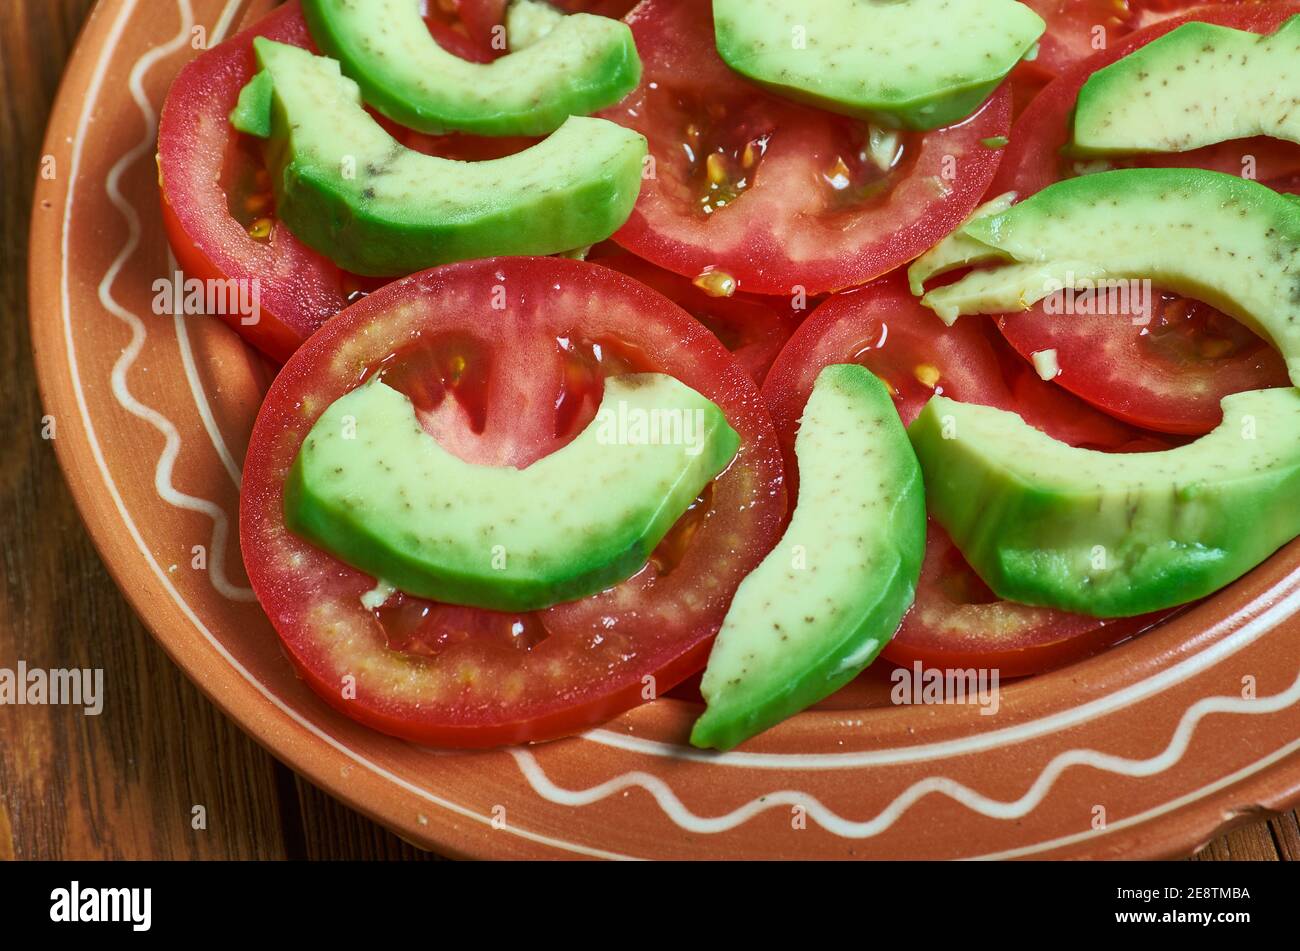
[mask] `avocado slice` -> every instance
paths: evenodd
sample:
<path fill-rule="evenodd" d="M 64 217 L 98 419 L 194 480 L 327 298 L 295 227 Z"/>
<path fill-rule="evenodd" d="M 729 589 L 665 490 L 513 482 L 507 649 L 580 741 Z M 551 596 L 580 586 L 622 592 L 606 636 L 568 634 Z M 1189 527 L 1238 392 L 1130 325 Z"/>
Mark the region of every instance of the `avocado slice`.
<path fill-rule="evenodd" d="M 720 56 L 732 69 L 788 98 L 891 127 L 928 130 L 950 125 L 972 114 L 1044 33 L 1045 23 L 1031 8 L 1013 0 L 871 0 L 832 0 L 800 5 L 785 0 L 713 0 L 716 42 Z"/>
<path fill-rule="evenodd" d="M 645 137 L 603 119 L 572 117 L 542 142 L 517 154 L 489 161 L 463 162 L 429 156 L 401 146 L 363 109 L 357 84 L 340 74 L 338 62 L 259 37 L 253 43 L 261 69 L 244 89 L 230 121 L 241 131 L 265 138 L 279 216 L 300 240 L 347 270 L 369 276 L 403 275 L 443 263 L 499 255 L 547 255 L 595 243 L 609 237 L 629 216 L 640 189 L 642 164 L 647 151 Z"/>
<path fill-rule="evenodd" d="M 456 130 L 488 136 L 542 136 L 557 130 L 570 115 L 585 116 L 616 103 L 640 83 L 641 65 L 630 29 L 619 20 L 587 14 L 566 16 L 535 0 L 516 0 L 506 18 L 512 52 L 490 63 L 471 63 L 445 50 L 433 40 L 420 15 L 420 0 L 303 0 L 303 13 L 320 50 L 341 62 L 343 72 L 359 84 L 366 102 L 386 116 L 406 126 L 432 135 Z"/>
<path fill-rule="evenodd" d="M 858 365 L 831 365 L 819 373 L 804 412 L 795 447 L 800 477 L 797 503 L 788 530 L 773 551 L 740 585 L 712 650 L 700 689 L 709 706 L 693 727 L 692 744 L 726 750 L 833 693 L 858 675 L 889 641 L 913 601 L 925 547 L 926 509 L 920 468 L 888 391 L 880 380 Z"/>
<path fill-rule="evenodd" d="M 1134 616 L 1183 604 L 1207 595 L 1237 579 L 1300 533 L 1300 391 L 1291 387 L 1235 394 L 1223 400 L 1224 422 L 1195 443 L 1165 452 L 1121 455 L 1078 449 L 1057 441 L 1005 411 L 935 396 L 912 425 L 909 434 L 924 472 L 931 511 L 979 575 L 1000 598 L 1102 617 Z"/>
<path fill-rule="evenodd" d="M 1261 135 L 1300 143 L 1300 72 L 1296 69 L 1300 50 L 1300 15 L 1287 20 L 1272 34 L 1264 35 L 1201 22 L 1188 22 L 1092 75 L 1079 92 L 1074 122 L 1074 146 L 1079 153 L 1104 155 L 1143 152 L 1183 152 L 1226 141 Z"/>
<path fill-rule="evenodd" d="M 628 578 L 643 566 L 652 550 L 704 489 L 734 458 L 740 439 L 715 404 L 675 379 L 660 373 L 609 377 L 596 419 L 569 444 L 524 469 L 474 465 L 451 454 L 423 429 L 409 399 L 376 377 L 332 403 L 314 424 L 293 464 L 285 488 L 285 515 L 288 528 L 349 564 L 410 595 L 496 610 L 528 611 L 590 595 Z"/>
<path fill-rule="evenodd" d="M 1098 282 L 1149 279 L 1163 288 L 1205 301 L 1246 324 L 1278 349 L 1288 363 L 1292 380 L 1300 383 L 1300 204 L 1250 180 L 1198 168 L 1119 169 L 1058 182 L 1003 212 L 975 218 L 959 229 L 963 253 L 925 264 L 914 276 L 930 277 L 972 261 L 1002 261 L 1007 265 L 974 271 L 957 281 L 926 293 L 921 301 L 950 325 L 962 314 L 999 314 L 1022 311 L 1062 288 L 1096 286 Z M 989 251 L 982 255 L 969 242 L 984 246 Z"/>

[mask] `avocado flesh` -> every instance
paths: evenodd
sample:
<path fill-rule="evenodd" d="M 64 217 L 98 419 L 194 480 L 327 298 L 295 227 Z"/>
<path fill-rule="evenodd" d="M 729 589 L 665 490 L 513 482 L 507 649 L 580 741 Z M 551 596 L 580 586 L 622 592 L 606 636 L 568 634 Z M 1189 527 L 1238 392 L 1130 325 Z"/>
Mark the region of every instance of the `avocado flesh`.
<path fill-rule="evenodd" d="M 585 116 L 616 103 L 640 83 L 641 65 L 630 29 L 620 21 L 588 14 L 558 15 L 541 36 L 513 51 L 488 64 L 469 62 L 443 49 L 431 36 L 421 15 L 419 0 L 303 0 L 303 14 L 321 51 L 341 62 L 343 72 L 358 82 L 366 102 L 391 119 L 416 130 L 432 134 L 457 131 L 490 136 L 542 136 L 557 130 L 570 115 Z M 525 10 L 514 19 L 532 40 L 547 11 Z"/>
<path fill-rule="evenodd" d="M 609 237 L 628 218 L 639 192 L 646 141 L 641 135 L 602 119 L 573 117 L 541 143 L 514 155 L 489 161 L 463 162 L 429 156 L 403 147 L 363 110 L 357 85 L 339 73 L 338 62 L 258 37 L 253 43 L 262 69 L 246 87 L 231 118 L 237 129 L 267 138 L 267 157 L 276 196 L 276 213 L 299 239 L 350 272 L 373 276 L 403 275 L 443 263 L 500 255 L 546 255 L 592 244 Z"/>
<path fill-rule="evenodd" d="M 950 324 L 963 314 L 1000 314 L 1023 311 L 1063 287 L 1087 288 L 1099 282 L 1150 279 L 1155 285 L 1211 304 L 1242 322 L 1274 345 L 1288 362 L 1292 380 L 1300 383 L 1300 204 L 1260 184 L 1220 173 L 1191 168 L 1117 170 L 1058 182 L 1002 213 L 974 219 L 957 233 L 990 249 L 982 260 L 1001 260 L 1008 265 L 974 271 L 954 283 L 928 292 L 921 301 Z M 927 268 L 930 277 L 945 269 Z"/>
<path fill-rule="evenodd" d="M 1223 400 L 1224 420 L 1220 427 L 1194 443 L 1167 452 L 1119 455 L 1074 448 L 1048 437 L 1012 413 L 935 396 L 909 429 L 925 477 L 930 509 L 981 578 L 1000 598 L 1101 617 L 1133 616 L 1180 605 L 1210 594 L 1246 573 L 1300 533 L 1300 390 L 1284 388 L 1235 394 Z"/>
<path fill-rule="evenodd" d="M 1264 135 L 1300 144 L 1300 16 L 1289 19 L 1270 36 L 1195 21 L 1183 25 L 1092 75 L 1079 92 L 1074 122 L 1074 145 L 1080 154 L 1108 155 L 1141 152 L 1182 152 L 1236 139 Z"/>
<path fill-rule="evenodd" d="M 925 547 L 925 501 L 920 469 L 888 391 L 872 373 L 857 365 L 833 365 L 819 373 L 804 413 L 795 446 L 800 476 L 797 503 L 788 530 L 772 552 L 739 587 L 715 643 L 700 687 L 708 707 L 692 729 L 692 744 L 726 750 L 833 693 L 860 673 L 889 641 L 913 601 Z"/>
<path fill-rule="evenodd" d="M 596 419 L 569 444 L 524 469 L 475 465 L 450 454 L 422 428 L 410 400 L 377 377 L 335 401 L 315 423 L 293 464 L 285 488 L 285 519 L 290 530 L 357 568 L 408 594 L 440 601 L 505 611 L 533 610 L 596 593 L 635 574 L 671 527 L 737 453 L 739 438 L 716 405 L 677 380 L 658 373 L 609 377 Z"/>
<path fill-rule="evenodd" d="M 926 131 L 955 123 L 971 115 L 1043 34 L 1046 24 L 1033 10 L 1013 0 L 895 0 L 887 3 L 856 0 L 825 0 L 799 4 L 781 0 L 713 0 L 716 45 L 723 60 L 733 69 L 782 96 L 883 125 Z"/>

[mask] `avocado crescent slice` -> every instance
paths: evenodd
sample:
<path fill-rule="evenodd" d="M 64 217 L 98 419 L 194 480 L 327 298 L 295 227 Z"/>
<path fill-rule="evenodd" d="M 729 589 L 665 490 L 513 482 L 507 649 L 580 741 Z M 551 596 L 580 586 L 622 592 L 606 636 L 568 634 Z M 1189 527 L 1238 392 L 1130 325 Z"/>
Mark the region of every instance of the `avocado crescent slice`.
<path fill-rule="evenodd" d="M 1300 68 L 1300 15 L 1287 20 L 1274 33 L 1265 35 L 1202 22 L 1188 22 L 1092 75 L 1079 92 L 1074 121 L 1074 147 L 1079 154 L 1109 155 L 1142 152 L 1183 152 L 1231 140 L 1264 135 L 1300 144 Z"/>
<path fill-rule="evenodd" d="M 722 59 L 734 70 L 785 97 L 884 125 L 924 131 L 950 125 L 972 114 L 1044 33 L 1046 23 L 1032 9 L 1014 0 L 825 0 L 815 3 L 793 3 L 788 0 L 713 0 L 717 49 Z"/>
<path fill-rule="evenodd" d="M 739 586 L 712 650 L 700 689 L 709 706 L 693 727 L 692 744 L 726 750 L 833 693 L 858 675 L 891 639 L 915 595 L 925 548 L 926 508 L 920 469 L 890 394 L 882 382 L 860 365 L 831 365 L 819 373 L 804 412 L 795 446 L 800 475 L 797 505 L 785 535 L 769 555 Z"/>
<path fill-rule="evenodd" d="M 253 43 L 261 69 L 244 89 L 231 120 L 237 129 L 267 139 L 266 152 L 276 198 L 276 213 L 300 240 L 347 270 L 369 276 L 403 275 L 443 263 L 500 255 L 547 255 L 593 244 L 610 236 L 628 218 L 638 195 L 647 148 L 644 136 L 602 119 L 573 117 L 540 143 L 514 155 L 482 162 L 462 162 L 430 156 L 403 147 L 364 110 L 356 83 L 340 74 L 338 62 L 259 37 Z"/>
<path fill-rule="evenodd" d="M 1246 573 L 1300 533 L 1300 389 L 1282 388 L 1231 395 L 1223 400 L 1224 421 L 1217 429 L 1188 446 L 1157 453 L 1113 454 L 1081 449 L 1056 441 L 1009 412 L 935 396 L 908 431 L 924 474 L 930 509 L 981 578 L 1002 599 L 1102 617 L 1134 616 L 1183 604 L 1210 594 Z"/>
<path fill-rule="evenodd" d="M 409 399 L 376 377 L 332 403 L 314 424 L 297 455 L 285 486 L 285 519 L 290 529 L 343 561 L 410 595 L 502 611 L 528 611 L 591 595 L 632 576 L 708 483 L 728 466 L 739 448 L 739 437 L 714 403 L 674 378 L 661 374 L 635 374 L 608 378 L 601 406 L 591 424 L 568 444 L 524 469 L 471 464 L 451 454 L 424 430 Z"/>
<path fill-rule="evenodd" d="M 926 293 L 921 301 L 949 324 L 965 314 L 1002 314 L 1025 310 L 1063 288 L 1095 289 L 1107 282 L 1153 281 L 1158 286 L 1207 302 L 1247 325 L 1274 346 L 1287 361 L 1292 381 L 1300 383 L 1300 202 L 1252 181 L 1199 168 L 1119 169 L 1058 182 L 1006 210 L 973 219 L 958 230 L 960 253 L 942 252 L 932 260 L 920 259 L 912 273 L 917 282 L 971 262 L 1002 262 L 1001 266 L 974 270 L 960 280 Z"/>
<path fill-rule="evenodd" d="M 366 102 L 385 115 L 406 126 L 430 134 L 458 131 L 490 136 L 541 136 L 557 130 L 570 115 L 585 116 L 616 103 L 640 83 L 641 65 L 630 29 L 622 21 L 588 14 L 563 15 L 543 3 L 516 0 L 508 13 L 507 30 L 513 51 L 490 63 L 471 63 L 443 49 L 431 36 L 420 14 L 420 0 L 303 0 L 303 13 L 320 50 L 341 62 L 343 72 L 359 84 Z"/>

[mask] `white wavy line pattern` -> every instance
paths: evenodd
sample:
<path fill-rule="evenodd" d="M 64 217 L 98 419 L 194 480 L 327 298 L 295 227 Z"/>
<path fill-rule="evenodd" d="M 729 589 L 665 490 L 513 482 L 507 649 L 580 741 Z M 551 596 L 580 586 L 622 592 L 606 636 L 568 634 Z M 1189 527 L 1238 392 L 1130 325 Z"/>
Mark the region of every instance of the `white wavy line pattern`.
<path fill-rule="evenodd" d="M 230 525 L 228 514 L 214 502 L 179 492 L 172 483 L 172 474 L 182 443 L 177 427 L 166 416 L 135 398 L 128 385 L 127 375 L 143 348 L 148 331 L 141 319 L 114 299 L 111 289 L 126 263 L 140 245 L 141 220 L 138 212 L 121 193 L 120 182 L 127 169 L 151 151 L 156 138 L 157 116 L 142 87 L 143 75 L 159 60 L 176 52 L 189 42 L 194 20 L 189 0 L 177 0 L 183 27 L 172 40 L 147 52 L 135 64 L 129 76 L 129 90 L 146 123 L 146 134 L 139 144 L 122 156 L 109 172 L 106 183 L 109 199 L 127 221 L 128 239 L 99 284 L 98 295 L 101 304 L 130 328 L 132 337 L 113 367 L 111 377 L 112 393 L 125 410 L 150 424 L 164 436 L 165 444 L 155 467 L 155 488 L 160 497 L 173 507 L 206 515 L 213 525 L 207 561 L 209 578 L 215 589 L 228 599 L 240 602 L 256 601 L 252 589 L 232 584 L 225 575 L 225 561 Z"/>
<path fill-rule="evenodd" d="M 948 777 L 928 777 L 907 788 L 876 816 L 862 822 L 844 818 L 811 795 L 792 790 L 776 790 L 719 816 L 701 816 L 691 811 L 661 778 L 641 771 L 628 772 L 586 789 L 565 789 L 551 781 L 534 756 L 525 749 L 510 749 L 521 771 L 537 794 L 556 804 L 577 807 L 592 804 L 631 788 L 641 787 L 651 795 L 665 815 L 687 832 L 713 834 L 734 829 L 758 814 L 780 806 L 800 806 L 819 826 L 844 839 L 866 839 L 887 831 L 916 803 L 931 793 L 943 795 L 988 818 L 1006 820 L 1023 818 L 1034 811 L 1046 798 L 1061 775 L 1071 767 L 1082 766 L 1133 778 L 1144 778 L 1167 771 L 1181 761 L 1201 720 L 1212 714 L 1262 715 L 1279 712 L 1300 702 L 1300 674 L 1290 688 L 1272 696 L 1254 699 L 1220 696 L 1202 698 L 1186 710 L 1164 751 L 1148 759 L 1130 759 L 1089 749 L 1073 749 L 1055 756 L 1021 797 L 1007 801 L 990 798 Z"/>

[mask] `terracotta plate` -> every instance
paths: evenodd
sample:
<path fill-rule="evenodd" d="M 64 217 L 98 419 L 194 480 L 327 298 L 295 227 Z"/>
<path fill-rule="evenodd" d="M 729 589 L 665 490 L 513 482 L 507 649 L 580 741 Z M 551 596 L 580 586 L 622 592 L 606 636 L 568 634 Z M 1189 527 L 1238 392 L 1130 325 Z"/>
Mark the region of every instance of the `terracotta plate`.
<path fill-rule="evenodd" d="M 728 756 L 702 755 L 684 744 L 694 709 L 688 702 L 662 699 L 584 736 L 539 747 L 456 756 L 418 749 L 367 730 L 332 712 L 295 678 L 247 585 L 234 534 L 242 452 L 269 370 L 216 320 L 155 315 L 152 284 L 170 269 L 159 213 L 154 154 L 155 119 L 169 82 L 201 38 L 211 43 L 267 8 L 260 0 L 101 0 L 87 25 L 58 100 L 46 145 L 54 175 L 38 184 L 31 248 L 33 337 L 47 412 L 56 418 L 57 452 L 87 525 L 114 576 L 171 656 L 215 701 L 270 750 L 311 780 L 418 844 L 456 855 L 504 857 L 888 857 L 1163 856 L 1188 853 L 1230 825 L 1294 803 L 1300 793 L 1300 550 L 1295 544 L 1231 589 L 1136 640 L 1067 670 L 1003 686 L 997 715 L 982 715 L 978 706 L 893 706 L 882 671 Z"/>

